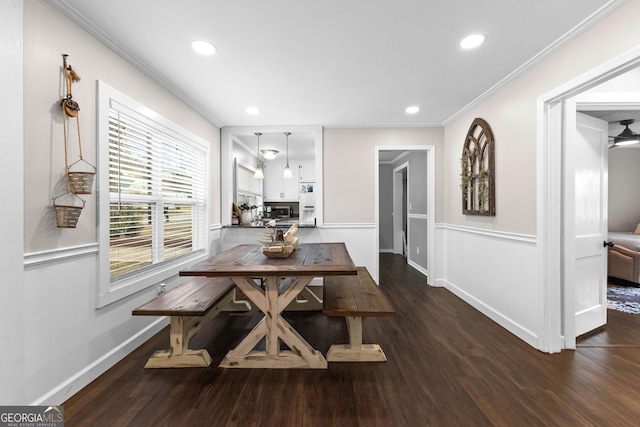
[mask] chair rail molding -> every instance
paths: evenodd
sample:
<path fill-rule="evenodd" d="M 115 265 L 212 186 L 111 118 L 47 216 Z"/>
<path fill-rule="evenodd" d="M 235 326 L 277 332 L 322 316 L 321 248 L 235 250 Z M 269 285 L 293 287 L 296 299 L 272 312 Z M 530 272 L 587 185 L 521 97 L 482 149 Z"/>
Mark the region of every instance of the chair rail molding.
<path fill-rule="evenodd" d="M 63 248 L 58 248 L 50 250 L 38 252 L 28 253 L 24 254 L 24 264 L 25 268 L 48 263 L 64 261 L 74 258 L 81 257 L 98 253 L 98 244 L 96 243 Z"/>

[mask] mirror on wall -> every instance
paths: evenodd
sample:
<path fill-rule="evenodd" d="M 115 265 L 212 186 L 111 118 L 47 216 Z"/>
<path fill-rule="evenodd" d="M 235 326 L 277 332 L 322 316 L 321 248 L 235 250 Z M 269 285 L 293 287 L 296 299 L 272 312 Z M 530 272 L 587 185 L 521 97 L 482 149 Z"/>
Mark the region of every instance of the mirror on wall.
<path fill-rule="evenodd" d="M 259 163 L 263 170 L 264 178 L 251 180 L 251 196 L 265 206 L 274 205 L 291 207 L 291 213 L 303 221 L 305 216 L 317 225 L 322 224 L 322 127 L 298 126 L 273 126 L 271 127 L 225 127 L 221 129 L 221 188 L 222 208 L 221 217 L 222 225 L 227 225 L 231 223 L 232 202 L 241 203 L 247 196 L 246 173 L 238 175 L 238 166 L 242 165 L 242 173 L 246 170 L 255 170 Z M 291 178 L 285 178 L 285 171 L 287 164 L 291 174 Z M 277 152 L 273 158 L 268 151 Z M 260 137 L 256 136 L 256 132 L 260 133 Z M 241 183 L 238 177 L 243 178 Z"/>

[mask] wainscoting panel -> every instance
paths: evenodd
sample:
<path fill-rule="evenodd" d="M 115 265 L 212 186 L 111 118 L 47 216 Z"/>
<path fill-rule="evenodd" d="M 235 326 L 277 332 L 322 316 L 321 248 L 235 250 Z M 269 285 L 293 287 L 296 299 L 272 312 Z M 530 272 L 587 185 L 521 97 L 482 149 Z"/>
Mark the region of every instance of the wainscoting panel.
<path fill-rule="evenodd" d="M 25 313 L 22 327 L 25 331 L 25 364 L 26 402 L 32 405 L 60 404 L 96 378 L 168 324 L 168 318 L 132 317 L 131 310 L 156 297 L 156 287 L 149 288 L 102 308 L 96 309 L 95 302 L 97 287 L 97 251 L 87 248 L 53 251 L 46 253 L 25 255 L 25 306 Z M 165 281 L 167 290 L 175 286 L 180 278 Z"/>
<path fill-rule="evenodd" d="M 536 244 L 535 237 L 459 226 L 445 225 L 437 228 L 444 233 L 444 260 L 439 255 L 438 260 L 444 262 L 444 277 L 437 281 L 459 297 L 532 346 L 537 348 L 537 336 L 542 323 L 542 290 L 537 288 L 536 277 Z"/>

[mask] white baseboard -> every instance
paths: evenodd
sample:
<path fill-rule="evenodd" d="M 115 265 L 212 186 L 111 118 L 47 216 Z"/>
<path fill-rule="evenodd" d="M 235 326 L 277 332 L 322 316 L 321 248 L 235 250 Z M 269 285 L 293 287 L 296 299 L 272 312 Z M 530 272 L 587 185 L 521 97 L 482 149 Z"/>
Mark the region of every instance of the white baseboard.
<path fill-rule="evenodd" d="M 379 252 L 382 253 L 392 253 L 393 255 L 393 249 L 379 249 Z"/>
<path fill-rule="evenodd" d="M 407 259 L 407 263 L 412 267 L 417 270 L 423 274 L 428 277 L 428 271 L 413 261 L 409 259 Z"/>
<path fill-rule="evenodd" d="M 435 279 L 433 283 L 429 284 L 432 285 L 434 287 L 446 287 L 447 282 L 443 279 Z"/>
<path fill-rule="evenodd" d="M 168 325 L 170 320 L 166 317 L 162 317 L 151 324 L 127 340 L 56 387 L 30 404 L 31 406 L 48 405 L 60 405 L 109 369 Z"/>
<path fill-rule="evenodd" d="M 530 345 L 535 348 L 537 348 L 538 340 L 538 336 L 532 331 L 526 328 L 509 318 L 498 312 L 491 307 L 485 304 L 466 292 L 457 287 L 451 283 L 444 280 L 443 279 L 444 287 L 470 305 Z"/>

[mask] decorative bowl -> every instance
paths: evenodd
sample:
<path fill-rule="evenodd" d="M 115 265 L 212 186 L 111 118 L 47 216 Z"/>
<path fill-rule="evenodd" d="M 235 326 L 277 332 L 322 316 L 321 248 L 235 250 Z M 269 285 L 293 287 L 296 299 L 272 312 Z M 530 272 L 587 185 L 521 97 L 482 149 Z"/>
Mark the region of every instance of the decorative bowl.
<path fill-rule="evenodd" d="M 263 244 L 262 249 L 263 254 L 269 258 L 286 258 L 291 255 L 297 247 L 298 243 L 298 238 L 294 238 L 291 242 L 276 242 L 267 244 Z"/>

